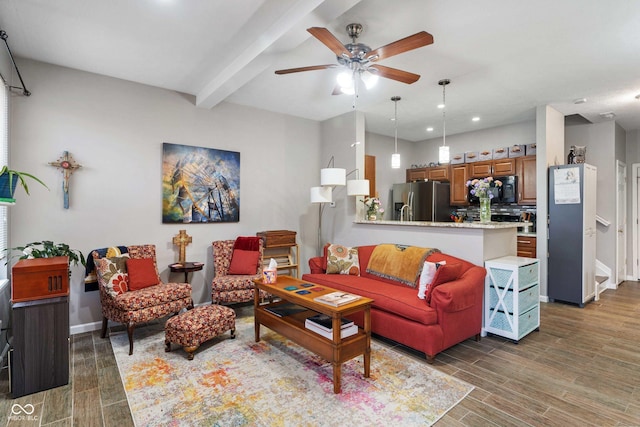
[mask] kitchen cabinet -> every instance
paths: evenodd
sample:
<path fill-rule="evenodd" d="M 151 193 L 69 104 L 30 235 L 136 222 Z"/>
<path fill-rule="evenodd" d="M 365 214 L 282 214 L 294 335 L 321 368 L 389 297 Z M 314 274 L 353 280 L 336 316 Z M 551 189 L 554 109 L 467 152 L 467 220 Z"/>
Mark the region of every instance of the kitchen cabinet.
<path fill-rule="evenodd" d="M 537 240 L 536 236 L 518 235 L 517 238 L 517 256 L 521 257 L 536 258 L 536 248 Z"/>
<path fill-rule="evenodd" d="M 421 168 L 406 169 L 406 182 L 411 182 L 429 180 L 448 182 L 449 180 L 449 164 L 444 166 L 437 166 Z"/>
<path fill-rule="evenodd" d="M 427 168 L 414 168 L 412 169 L 407 169 L 406 172 L 406 182 L 425 181 L 423 180 L 428 179 L 428 173 Z"/>
<path fill-rule="evenodd" d="M 514 159 L 516 160 L 516 168 L 518 179 L 518 204 L 525 205 L 536 205 L 537 200 L 536 167 L 536 156 L 525 156 Z"/>
<path fill-rule="evenodd" d="M 450 204 L 453 206 L 461 206 L 468 205 L 468 190 L 466 184 L 469 178 L 468 171 L 468 164 L 457 164 L 450 166 Z"/>
<path fill-rule="evenodd" d="M 471 163 L 469 165 L 470 170 L 468 175 L 472 178 L 484 178 L 490 176 L 497 177 L 501 176 L 514 175 L 516 174 L 516 159 L 512 158 L 508 158 L 504 159 L 501 159 L 486 161 Z"/>
<path fill-rule="evenodd" d="M 526 335 L 535 330 L 539 330 L 540 322 L 539 291 L 539 260 L 525 257 L 507 256 L 486 261 L 485 266 L 487 273 L 485 285 L 485 295 L 484 332 L 499 335 L 517 342 Z"/>
<path fill-rule="evenodd" d="M 429 167 L 427 176 L 429 180 L 448 182 L 449 180 L 449 165 L 441 166 Z"/>

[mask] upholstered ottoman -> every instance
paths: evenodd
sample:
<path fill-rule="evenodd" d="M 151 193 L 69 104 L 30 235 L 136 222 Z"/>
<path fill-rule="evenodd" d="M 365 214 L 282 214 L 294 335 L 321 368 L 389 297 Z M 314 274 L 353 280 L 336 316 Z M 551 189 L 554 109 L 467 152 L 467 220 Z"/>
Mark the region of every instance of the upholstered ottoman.
<path fill-rule="evenodd" d="M 196 307 L 181 314 L 174 316 L 167 320 L 165 327 L 165 352 L 171 351 L 171 343 L 175 343 L 183 346 L 184 350 L 188 353 L 188 360 L 194 359 L 194 353 L 201 344 L 229 330 L 231 331 L 231 338 L 235 338 L 235 321 L 236 315 L 234 310 L 226 306 L 216 305 L 209 305 Z"/>

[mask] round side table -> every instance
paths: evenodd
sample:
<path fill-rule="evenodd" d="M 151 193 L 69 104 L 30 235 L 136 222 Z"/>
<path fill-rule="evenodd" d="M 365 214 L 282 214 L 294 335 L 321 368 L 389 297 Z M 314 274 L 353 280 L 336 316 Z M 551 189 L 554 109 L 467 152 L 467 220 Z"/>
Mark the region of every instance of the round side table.
<path fill-rule="evenodd" d="M 170 271 L 173 272 L 180 272 L 184 273 L 185 277 L 184 283 L 188 283 L 188 273 L 190 272 L 199 271 L 203 269 L 204 264 L 199 262 L 187 262 L 183 263 L 174 263 L 169 265 Z"/>

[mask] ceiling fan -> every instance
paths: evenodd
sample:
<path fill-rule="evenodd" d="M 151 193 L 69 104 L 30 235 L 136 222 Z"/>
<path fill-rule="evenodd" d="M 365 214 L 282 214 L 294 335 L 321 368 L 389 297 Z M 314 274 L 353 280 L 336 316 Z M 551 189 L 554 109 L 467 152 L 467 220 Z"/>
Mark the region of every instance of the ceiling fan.
<path fill-rule="evenodd" d="M 346 26 L 346 31 L 353 42 L 343 45 L 328 29 L 321 27 L 314 27 L 307 29 L 308 32 L 334 52 L 337 57 L 338 64 L 328 64 L 286 69 L 274 71 L 278 75 L 333 68 L 341 66 L 348 68 L 350 72 L 346 79 L 354 82 L 356 75 L 360 76 L 367 85 L 367 77 L 383 77 L 411 85 L 419 79 L 420 75 L 406 71 L 381 65 L 377 61 L 428 45 L 433 43 L 433 36 L 427 32 L 422 31 L 373 50 L 367 45 L 356 42 L 363 29 L 362 24 L 353 23 Z M 339 81 L 340 86 L 349 86 L 344 82 Z M 338 87 L 332 94 L 340 93 Z M 347 93 L 343 88 L 342 93 Z M 342 79 L 346 78 L 343 74 Z"/>

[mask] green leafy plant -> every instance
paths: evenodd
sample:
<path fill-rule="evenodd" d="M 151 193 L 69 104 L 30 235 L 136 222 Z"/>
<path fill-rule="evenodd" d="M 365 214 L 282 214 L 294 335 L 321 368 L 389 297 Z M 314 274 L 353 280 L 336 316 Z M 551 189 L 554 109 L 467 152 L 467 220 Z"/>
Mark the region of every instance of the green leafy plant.
<path fill-rule="evenodd" d="M 31 174 L 24 172 L 15 171 L 10 169 L 5 165 L 0 171 L 0 175 L 8 174 L 9 187 L 11 190 L 11 195 L 13 198 L 13 183 L 16 178 L 29 196 L 29 190 L 27 182 L 24 178 L 30 178 L 34 180 L 42 185 L 48 189 L 48 187 L 43 181 Z"/>
<path fill-rule="evenodd" d="M 71 249 L 69 245 L 64 243 L 59 243 L 57 244 L 51 241 L 44 240 L 41 242 L 35 242 L 9 249 L 11 251 L 19 251 L 23 253 L 18 259 L 41 258 L 47 258 L 59 256 L 67 256 L 69 259 L 69 263 L 73 262 L 77 266 L 79 262 L 84 266 L 86 266 L 86 260 L 81 251 L 75 249 Z"/>

